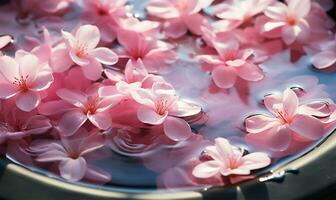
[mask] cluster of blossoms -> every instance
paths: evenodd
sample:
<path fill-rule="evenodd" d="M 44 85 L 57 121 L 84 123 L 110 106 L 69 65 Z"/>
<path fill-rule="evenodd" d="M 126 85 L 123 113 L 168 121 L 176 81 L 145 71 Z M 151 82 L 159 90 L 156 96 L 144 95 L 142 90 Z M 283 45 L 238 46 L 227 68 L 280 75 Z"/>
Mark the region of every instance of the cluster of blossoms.
<path fill-rule="evenodd" d="M 111 174 L 93 164 L 92 157 L 97 157 L 99 151 L 111 145 L 110 136 L 126 129 L 146 130 L 148 134 L 159 136 L 164 143 L 178 145 L 188 141 L 199 143 L 200 134 L 193 124 L 207 111 L 200 104 L 179 94 L 179 89 L 164 77 L 179 60 L 179 41 L 186 37 L 201 39 L 202 43 L 193 57 L 194 63 L 201 62 L 201 71 L 209 76 L 209 87 L 215 86 L 220 92 L 229 93 L 241 84 L 261 83 L 267 76 L 262 64 L 278 53 L 289 48 L 293 58 L 294 52 L 311 56 L 311 64 L 318 69 L 333 68 L 336 63 L 336 36 L 331 30 L 335 25 L 319 4 L 311 0 L 288 0 L 283 3 L 272 0 L 228 0 L 221 2 L 210 0 L 149 0 L 146 8 L 148 19 L 140 19 L 129 13 L 133 10 L 126 0 L 90 0 L 78 1 L 70 0 L 36 1 L 20 0 L 10 5 L 21 20 L 30 20 L 47 26 L 41 29 L 43 38 L 30 48 L 16 43 L 16 52 L 6 50 L 11 45 L 12 37 L 5 35 L 0 37 L 0 48 L 3 52 L 0 56 L 0 145 L 8 148 L 12 145 L 20 146 L 26 156 L 33 159 L 30 164 L 44 167 L 52 162 L 49 169 L 70 181 L 88 181 L 103 184 L 111 180 Z M 294 90 L 288 88 L 282 93 L 274 93 L 264 97 L 263 104 L 269 113 L 253 114 L 245 119 L 245 142 L 266 152 L 250 152 L 230 144 L 228 139 L 218 137 L 212 142 L 202 138 L 207 144 L 202 150 L 208 157 L 207 161 L 194 160 L 189 171 L 195 183 L 202 184 L 208 180 L 228 176 L 231 183 L 237 177 L 250 175 L 251 171 L 263 168 L 271 164 L 270 155 L 275 152 L 284 152 L 296 145 L 295 141 L 311 142 L 320 139 L 336 121 L 336 106 L 331 102 L 302 100 Z M 76 16 L 76 25 L 70 30 L 64 26 L 57 27 L 56 33 L 51 33 L 52 18 L 64 19 L 77 5 L 81 8 L 80 16 Z"/>

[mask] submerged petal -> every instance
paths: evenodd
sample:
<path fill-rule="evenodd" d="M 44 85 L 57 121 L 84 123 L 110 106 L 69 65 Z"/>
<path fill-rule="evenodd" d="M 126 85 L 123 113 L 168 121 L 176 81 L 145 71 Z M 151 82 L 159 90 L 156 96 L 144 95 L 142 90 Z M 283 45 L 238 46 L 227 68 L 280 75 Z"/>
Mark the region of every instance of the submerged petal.
<path fill-rule="evenodd" d="M 189 125 L 185 120 L 175 117 L 168 116 L 165 120 L 163 124 L 164 131 L 167 136 L 168 137 L 173 140 L 176 141 L 180 141 L 188 139 L 191 135 L 192 134 L 191 129 Z"/>

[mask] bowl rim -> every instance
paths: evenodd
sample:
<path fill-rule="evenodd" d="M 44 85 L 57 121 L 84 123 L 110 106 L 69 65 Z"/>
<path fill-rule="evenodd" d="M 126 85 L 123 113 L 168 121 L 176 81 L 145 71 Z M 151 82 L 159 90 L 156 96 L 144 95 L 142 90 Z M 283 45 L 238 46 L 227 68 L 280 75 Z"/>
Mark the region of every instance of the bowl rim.
<path fill-rule="evenodd" d="M 188 199 L 192 200 L 224 198 L 235 199 L 242 197 L 246 199 L 295 199 L 315 195 L 323 195 L 328 193 L 329 188 L 336 186 L 336 175 L 332 174 L 336 161 L 336 131 L 334 131 L 304 155 L 268 173 L 262 175 L 252 180 L 246 181 L 242 183 L 225 187 L 220 186 L 202 190 L 173 192 L 169 191 L 162 191 L 153 193 L 147 192 L 140 192 L 130 193 L 90 187 L 70 183 L 62 180 L 49 177 L 39 173 L 34 172 L 29 169 L 19 165 L 1 160 L 3 170 L 0 169 L 0 196 L 7 199 L 34 199 L 42 197 L 49 199 L 58 199 L 61 197 L 65 199 L 84 199 L 88 198 L 93 199 L 135 199 L 133 200 L 168 199 L 174 200 L 181 199 Z M 307 185 L 309 182 L 313 183 Z"/>

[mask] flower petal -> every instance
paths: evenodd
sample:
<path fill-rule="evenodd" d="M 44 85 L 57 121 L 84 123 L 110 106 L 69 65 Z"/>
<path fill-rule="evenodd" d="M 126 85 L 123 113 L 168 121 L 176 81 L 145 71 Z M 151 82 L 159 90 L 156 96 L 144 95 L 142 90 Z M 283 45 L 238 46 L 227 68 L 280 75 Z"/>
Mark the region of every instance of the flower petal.
<path fill-rule="evenodd" d="M 88 114 L 87 116 L 91 123 L 98 128 L 102 130 L 106 130 L 110 128 L 112 124 L 111 116 L 107 113 L 103 112 L 98 112 L 94 114 Z"/>
<path fill-rule="evenodd" d="M 87 120 L 87 116 L 80 111 L 76 110 L 75 110 L 65 113 L 61 118 L 57 127 L 59 131 L 59 133 L 63 136 L 70 136 L 74 134 L 86 121 Z"/>
<path fill-rule="evenodd" d="M 248 168 L 246 169 L 252 170 L 259 169 L 267 166 L 271 164 L 271 159 L 265 153 L 255 152 L 256 153 L 251 153 L 246 155 L 241 158 L 241 164 L 243 168 Z"/>
<path fill-rule="evenodd" d="M 200 164 L 195 167 L 192 172 L 193 176 L 197 177 L 198 178 L 208 178 L 212 177 L 216 175 L 220 172 L 221 164 L 221 163 L 215 160 L 211 160 L 213 161 L 208 161 Z"/>
<path fill-rule="evenodd" d="M 287 116 L 292 116 L 296 113 L 298 108 L 299 102 L 298 98 L 296 94 L 292 89 L 288 88 L 284 91 L 283 98 L 283 109 Z"/>
<path fill-rule="evenodd" d="M 83 107 L 87 101 L 88 100 L 87 96 L 83 93 L 79 91 L 73 91 L 65 88 L 61 88 L 63 89 L 60 89 L 56 92 L 58 97 L 71 104 L 76 106 L 77 107 Z"/>
<path fill-rule="evenodd" d="M 223 158 L 225 158 L 221 160 L 224 161 L 228 159 L 231 159 L 234 154 L 232 147 L 228 140 L 223 138 L 216 138 L 215 141 L 216 150 L 217 150 L 219 155 Z"/>
<path fill-rule="evenodd" d="M 7 99 L 12 97 L 16 95 L 19 91 L 19 89 L 14 87 L 13 88 L 13 84 L 0 83 L 0 98 L 3 99 Z"/>
<path fill-rule="evenodd" d="M 137 102 L 143 105 L 145 105 L 149 107 L 154 108 L 155 106 L 155 102 L 154 104 L 153 98 L 154 98 L 152 94 L 149 90 L 145 89 L 140 89 L 131 93 L 132 98 Z"/>
<path fill-rule="evenodd" d="M 113 65 L 117 63 L 118 59 L 118 55 L 116 54 L 111 50 L 105 47 L 98 47 L 100 48 L 96 48 L 90 51 L 89 54 L 99 61 L 101 63 L 107 65 Z"/>
<path fill-rule="evenodd" d="M 76 36 L 75 37 L 79 43 L 84 44 L 86 45 L 88 50 L 94 49 L 98 44 L 100 40 L 100 33 L 99 29 L 95 26 L 91 25 L 84 25 L 80 27 L 79 28 L 76 32 Z"/>
<path fill-rule="evenodd" d="M 67 156 L 64 149 L 51 149 L 53 150 L 49 150 L 37 156 L 36 161 L 41 162 L 52 162 L 61 161 L 67 159 Z"/>
<path fill-rule="evenodd" d="M 285 25 L 285 22 L 279 21 L 280 22 L 276 21 L 277 22 L 269 21 L 271 22 L 266 22 L 262 27 L 262 31 L 265 32 L 271 31 L 277 28 L 281 27 Z"/>
<path fill-rule="evenodd" d="M 72 159 L 70 158 L 66 160 L 61 161 L 59 165 L 60 175 L 64 178 L 70 181 L 78 181 L 82 179 L 85 175 L 87 168 L 87 164 L 84 158 L 80 157 L 76 159 Z"/>
<path fill-rule="evenodd" d="M 91 59 L 89 64 L 81 67 L 82 71 L 86 78 L 88 78 L 90 80 L 94 81 L 98 80 L 101 76 L 103 71 L 103 67 L 102 67 L 101 63 L 100 63 L 96 60 L 95 59 Z"/>
<path fill-rule="evenodd" d="M 161 115 L 157 114 L 154 110 L 150 108 L 145 106 L 141 106 L 138 110 L 137 112 L 137 116 L 140 121 L 147 124 L 157 125 L 162 124 L 165 120 L 168 114 L 168 112 L 167 112 L 163 115 Z"/>
<path fill-rule="evenodd" d="M 185 120 L 175 117 L 168 116 L 165 120 L 163 124 L 164 131 L 167 137 L 175 141 L 180 141 L 188 139 L 191 135 L 192 134 L 191 129 L 189 125 Z"/>
<path fill-rule="evenodd" d="M 201 112 L 201 107 L 197 105 L 190 102 L 183 101 L 179 100 L 181 101 L 177 101 L 176 109 L 170 111 L 170 115 L 178 117 L 186 117 L 195 115 Z"/>
<path fill-rule="evenodd" d="M 187 27 L 183 20 L 179 18 L 174 18 L 176 19 L 171 19 L 166 21 L 164 25 L 164 29 L 167 36 L 173 38 L 178 38 L 186 34 L 187 32 Z"/>
<path fill-rule="evenodd" d="M 33 82 L 34 81 L 36 76 L 38 73 L 40 65 L 38 58 L 34 55 L 30 54 L 24 56 L 19 59 L 19 72 L 22 77 L 28 77 L 28 81 L 31 82 Z"/>
<path fill-rule="evenodd" d="M 311 8 L 311 0 L 292 0 L 288 1 L 288 7 L 290 10 L 295 12 L 295 14 L 298 18 L 302 18 L 306 16 L 309 12 Z"/>
<path fill-rule="evenodd" d="M 8 45 L 6 44 L 9 44 L 12 40 L 12 38 L 8 35 L 4 35 L 6 36 L 1 36 L 0 39 L 0 49 L 6 46 Z"/>
<path fill-rule="evenodd" d="M 19 64 L 12 58 L 8 56 L 0 56 L 0 73 L 11 83 L 13 83 L 15 80 L 15 78 L 19 77 Z"/>
<path fill-rule="evenodd" d="M 229 88 L 233 87 L 235 83 L 237 78 L 237 74 L 236 69 L 232 68 L 234 67 L 221 66 L 217 66 L 212 72 L 212 76 L 213 80 L 218 87 L 226 89 Z"/>
<path fill-rule="evenodd" d="M 159 17 L 165 19 L 177 18 L 180 15 L 178 10 L 173 6 L 172 2 L 163 0 L 158 0 L 154 1 L 149 1 L 149 2 L 146 8 L 147 10 L 151 15 Z"/>
<path fill-rule="evenodd" d="M 40 103 L 41 99 L 40 100 L 40 95 L 36 92 L 32 91 L 28 91 L 26 92 L 22 92 L 17 95 L 16 103 L 17 107 L 26 112 L 29 112 L 36 108 Z"/>
<path fill-rule="evenodd" d="M 272 113 L 277 115 L 279 110 L 283 108 L 282 102 L 283 104 L 283 99 L 282 95 L 278 94 L 271 94 L 266 96 L 265 96 L 263 101 L 266 108 Z"/>
<path fill-rule="evenodd" d="M 332 112 L 330 107 L 328 103 L 327 102 L 323 102 L 317 101 L 319 102 L 312 102 L 307 104 L 301 105 L 299 107 L 297 113 L 302 114 L 309 115 L 317 117 L 328 117 Z"/>
<path fill-rule="evenodd" d="M 291 26 L 287 25 L 282 28 L 282 38 L 284 42 L 288 45 L 289 45 L 295 42 L 298 36 L 301 31 L 301 29 L 297 26 Z"/>
<path fill-rule="evenodd" d="M 41 91 L 46 89 L 50 87 L 50 86 L 54 80 L 54 79 L 51 72 L 49 71 L 43 71 L 38 73 L 33 83 L 31 83 L 30 88 L 31 90 L 36 91 Z"/>
<path fill-rule="evenodd" d="M 282 20 L 286 15 L 288 11 L 288 9 L 286 5 L 280 2 L 278 2 L 273 5 L 268 7 L 267 7 L 264 13 L 267 17 L 278 20 Z"/>
<path fill-rule="evenodd" d="M 276 126 L 272 128 L 262 132 L 255 134 L 247 134 L 246 137 L 247 142 L 255 146 L 268 150 L 276 152 L 279 152 L 287 150 L 291 143 L 291 136 L 292 132 L 288 127 L 284 126 Z"/>
<path fill-rule="evenodd" d="M 245 64 L 237 68 L 238 76 L 248 81 L 258 81 L 264 78 L 264 75 L 262 71 L 257 65 L 250 63 L 246 62 Z"/>
<path fill-rule="evenodd" d="M 291 142 L 291 131 L 288 127 L 284 126 L 279 126 L 273 129 L 269 129 L 267 132 L 269 132 L 269 134 L 267 138 L 266 137 L 268 148 L 273 151 L 282 151 L 287 150 Z"/>
<path fill-rule="evenodd" d="M 312 63 L 316 68 L 320 69 L 324 69 L 328 67 L 330 67 L 336 63 L 336 53 L 331 51 L 324 51 L 317 54 L 312 57 Z"/>
<path fill-rule="evenodd" d="M 259 114 L 258 115 L 254 115 L 250 117 L 248 117 L 245 121 L 246 131 L 250 133 L 259 133 L 267 130 L 276 126 L 280 125 L 281 122 L 276 118 L 265 115 Z"/>
<path fill-rule="evenodd" d="M 316 140 L 320 138 L 323 134 L 324 132 L 324 128 L 322 122 L 318 119 L 314 117 L 307 115 L 298 114 L 296 115 L 295 115 L 290 125 L 289 126 L 291 130 L 292 130 L 299 135 L 312 140 Z"/>

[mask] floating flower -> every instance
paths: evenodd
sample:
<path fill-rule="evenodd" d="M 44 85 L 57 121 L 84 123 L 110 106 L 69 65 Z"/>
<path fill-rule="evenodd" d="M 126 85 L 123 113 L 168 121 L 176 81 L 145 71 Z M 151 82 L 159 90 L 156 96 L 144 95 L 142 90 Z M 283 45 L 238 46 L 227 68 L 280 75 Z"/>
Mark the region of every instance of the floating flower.
<path fill-rule="evenodd" d="M 95 132 L 91 133 L 84 129 L 80 129 L 75 135 L 69 138 L 63 137 L 59 140 L 38 140 L 34 142 L 29 149 L 29 151 L 36 155 L 36 161 L 41 162 L 54 162 L 58 163 L 58 167 L 60 175 L 65 179 L 72 181 L 78 181 L 83 179 L 87 179 L 96 181 L 101 182 L 106 182 L 110 180 L 111 176 L 106 172 L 97 169 L 89 164 L 86 155 L 95 151 L 105 145 L 104 138 L 101 134 Z"/>
<path fill-rule="evenodd" d="M 62 32 L 63 36 L 66 41 L 66 45 L 69 52 L 70 57 L 73 62 L 82 67 L 83 72 L 86 77 L 91 80 L 95 80 L 99 79 L 103 71 L 102 64 L 109 65 L 114 65 L 118 60 L 118 56 L 111 50 L 105 47 L 97 47 L 100 40 L 100 33 L 99 29 L 95 26 L 91 25 L 83 25 L 77 30 L 75 36 L 68 32 L 64 31 Z"/>
<path fill-rule="evenodd" d="M 122 45 L 124 49 L 118 55 L 123 58 L 128 58 L 134 60 L 134 61 L 141 60 L 146 68 L 148 72 L 155 73 L 162 73 L 167 67 L 169 65 L 176 61 L 177 57 L 176 53 L 174 50 L 175 46 L 151 37 L 146 37 L 141 33 L 135 31 L 120 29 L 118 32 L 118 42 Z"/>
<path fill-rule="evenodd" d="M 240 49 L 238 41 L 232 40 L 225 42 L 216 42 L 212 41 L 213 45 L 216 50 L 218 54 L 216 55 L 199 55 L 198 58 L 202 61 L 212 66 L 210 70 L 214 82 L 218 87 L 226 89 L 233 87 L 236 82 L 238 77 L 248 81 L 258 81 L 264 78 L 263 72 L 259 67 L 257 62 L 253 60 L 254 54 L 254 49 Z"/>
<path fill-rule="evenodd" d="M 215 138 L 215 146 L 209 146 L 205 148 L 205 153 L 213 159 L 204 162 L 198 165 L 193 169 L 192 173 L 195 177 L 200 178 L 210 178 L 219 174 L 223 176 L 228 176 L 237 175 L 242 176 L 249 175 L 252 170 L 263 168 L 267 166 L 271 163 L 271 159 L 265 153 L 257 152 L 251 153 L 244 156 L 244 149 L 238 148 L 230 144 L 226 139 L 222 138 Z"/>
<path fill-rule="evenodd" d="M 163 128 L 166 135 L 171 139 L 177 141 L 186 139 L 191 136 L 191 129 L 189 125 L 185 120 L 179 117 L 186 117 L 195 115 L 201 112 L 201 108 L 198 106 L 182 100 L 179 100 L 175 92 L 174 88 L 170 85 L 166 83 L 158 83 L 154 83 L 151 90 L 147 89 L 140 89 L 132 93 L 133 99 L 142 105 L 137 112 L 137 116 L 140 121 L 146 124 L 159 125 L 163 124 Z"/>
<path fill-rule="evenodd" d="M 150 0 L 147 7 L 147 10 L 150 15 L 166 20 L 164 25 L 166 33 L 169 37 L 176 38 L 183 36 L 189 30 L 195 34 L 200 35 L 202 34 L 201 27 L 206 22 L 206 18 L 202 16 L 199 12 L 203 9 L 209 6 L 214 0 Z"/>
<path fill-rule="evenodd" d="M 39 115 L 33 112 L 30 113 L 24 112 L 16 108 L 12 108 L 11 106 L 6 104 L 7 105 L 2 105 L 0 120 L 1 120 L 0 125 L 0 144 L 1 144 L 9 140 L 17 140 L 30 135 L 42 134 L 50 130 L 52 126 L 49 119 L 45 116 Z"/>
<path fill-rule="evenodd" d="M 272 151 L 283 151 L 287 149 L 291 143 L 292 137 L 295 136 L 304 138 L 306 140 L 318 140 L 324 132 L 324 127 L 322 121 L 317 117 L 327 117 L 331 114 L 327 104 L 323 102 L 319 102 L 307 104 L 299 104 L 299 100 L 295 92 L 290 89 L 286 89 L 283 94 L 275 94 L 269 95 L 264 98 L 264 102 L 266 107 L 273 115 L 258 114 L 248 117 L 245 121 L 246 131 L 250 134 L 246 135 L 248 140 L 257 140 L 260 145 Z"/>
<path fill-rule="evenodd" d="M 148 75 L 147 71 L 144 66 L 144 65 L 141 60 L 136 61 L 130 60 L 129 60 L 126 65 L 124 72 L 124 74 L 122 74 L 111 69 L 108 69 L 104 70 L 105 73 L 109 80 L 115 82 L 115 87 L 114 85 L 110 86 L 104 86 L 99 89 L 100 95 L 104 97 L 109 97 L 107 96 L 113 95 L 117 92 L 126 96 L 126 97 L 131 96 L 132 92 L 137 90 L 137 89 L 141 88 L 142 82 Z"/>
<path fill-rule="evenodd" d="M 119 26 L 119 21 L 126 18 L 127 8 L 126 4 L 128 0 L 97 0 L 93 1 L 87 0 L 83 1 L 83 5 L 84 11 L 82 15 L 82 18 L 92 24 L 94 24 L 99 27 L 102 37 L 102 41 L 107 42 L 112 42 L 116 37 Z"/>
<path fill-rule="evenodd" d="M 271 19 L 265 23 L 262 29 L 264 32 L 273 31 L 277 31 L 281 35 L 284 42 L 288 45 L 293 43 L 298 40 L 302 41 L 306 40 L 309 36 L 310 32 L 310 26 L 305 18 L 310 11 L 311 7 L 311 0 L 287 0 L 287 5 L 283 3 L 279 2 L 275 3 L 274 5 L 270 6 L 265 10 L 264 14 Z"/>
<path fill-rule="evenodd" d="M 108 109 L 114 106 L 119 103 L 121 99 L 121 95 L 117 94 L 108 98 L 102 98 L 97 94 L 87 94 L 77 91 L 73 91 L 66 89 L 61 89 L 57 91 L 57 95 L 63 100 L 73 105 L 75 107 L 65 113 L 59 122 L 58 128 L 59 132 L 63 135 L 72 135 L 88 120 L 96 127 L 102 130 L 106 130 L 110 128 L 112 124 L 111 118 L 108 112 L 107 113 Z"/>
<path fill-rule="evenodd" d="M 29 112 L 36 108 L 40 104 L 41 98 L 39 92 L 43 91 L 49 88 L 53 81 L 53 77 L 50 69 L 48 65 L 40 63 L 38 58 L 33 55 L 25 55 L 20 57 L 14 59 L 8 56 L 4 56 L 0 57 L 0 72 L 3 76 L 5 78 L 4 82 L 0 83 L 0 99 L 9 99 L 15 96 L 15 99 L 17 107 L 24 111 Z"/>

